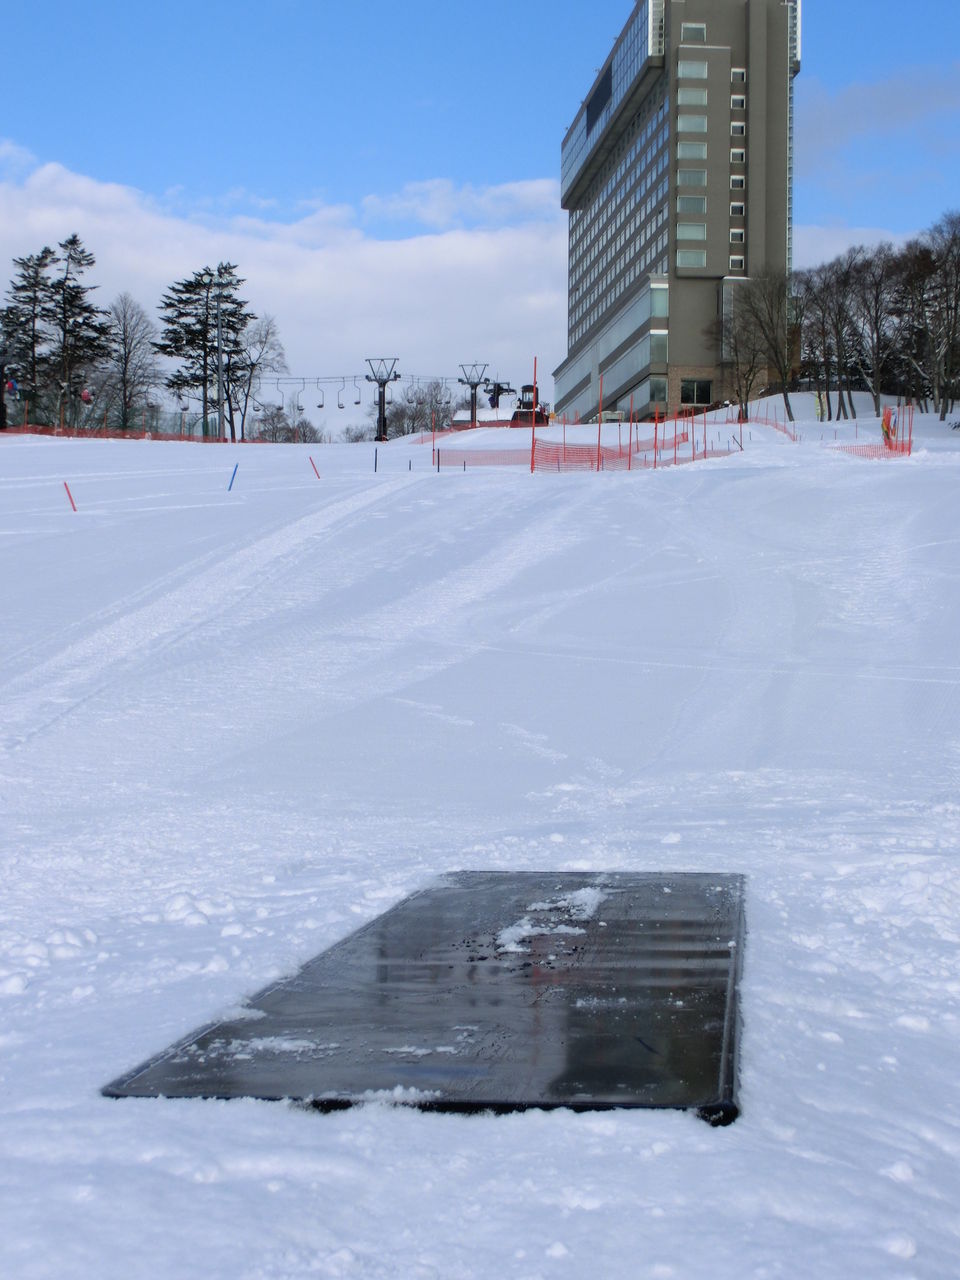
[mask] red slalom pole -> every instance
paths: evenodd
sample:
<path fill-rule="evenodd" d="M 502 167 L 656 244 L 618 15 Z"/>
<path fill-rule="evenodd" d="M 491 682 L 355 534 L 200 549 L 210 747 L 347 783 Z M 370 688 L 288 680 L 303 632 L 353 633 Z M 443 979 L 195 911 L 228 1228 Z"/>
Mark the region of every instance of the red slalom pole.
<path fill-rule="evenodd" d="M 72 508 L 74 512 L 77 512 L 77 508 L 68 484 L 65 480 L 64 482 L 64 486 Z"/>
<path fill-rule="evenodd" d="M 629 423 L 628 450 L 628 471 L 632 470 L 633 439 L 634 425 L 633 421 L 634 411 L 634 397 L 631 392 L 630 404 Z"/>
<path fill-rule="evenodd" d="M 317 478 L 320 479 L 319 473 L 317 469 L 316 465 L 311 455 L 309 460 Z"/>

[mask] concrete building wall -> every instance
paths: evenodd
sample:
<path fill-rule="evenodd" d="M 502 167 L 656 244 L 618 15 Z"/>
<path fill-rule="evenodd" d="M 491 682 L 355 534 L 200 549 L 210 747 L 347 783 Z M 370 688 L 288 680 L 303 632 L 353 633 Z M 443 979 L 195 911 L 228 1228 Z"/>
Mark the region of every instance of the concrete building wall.
<path fill-rule="evenodd" d="M 623 408 L 632 394 L 641 412 L 675 408 L 686 379 L 709 385 L 713 401 L 729 397 L 728 379 L 720 361 L 719 323 L 724 289 L 762 269 L 783 270 L 789 267 L 792 74 L 799 68 L 798 5 L 777 0 L 639 0 L 564 141 L 563 202 L 571 215 L 569 355 L 557 371 L 557 408 L 587 416 L 598 407 L 600 375 L 605 376 L 604 406 Z M 652 282 L 669 287 L 669 318 L 649 319 L 626 336 L 621 322 Z M 644 119 L 662 102 L 657 134 L 645 151 L 634 143 Z M 646 195 L 650 167 L 655 181 L 652 195 Z"/>

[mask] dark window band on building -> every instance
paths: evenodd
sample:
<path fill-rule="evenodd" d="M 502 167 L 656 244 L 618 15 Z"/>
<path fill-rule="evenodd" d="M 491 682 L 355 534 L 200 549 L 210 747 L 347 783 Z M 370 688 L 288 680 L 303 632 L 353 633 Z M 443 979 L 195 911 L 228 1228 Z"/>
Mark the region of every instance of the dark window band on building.
<path fill-rule="evenodd" d="M 612 96 L 612 63 L 605 70 L 599 83 L 587 102 L 587 130 L 588 134 L 593 130 L 607 104 Z"/>

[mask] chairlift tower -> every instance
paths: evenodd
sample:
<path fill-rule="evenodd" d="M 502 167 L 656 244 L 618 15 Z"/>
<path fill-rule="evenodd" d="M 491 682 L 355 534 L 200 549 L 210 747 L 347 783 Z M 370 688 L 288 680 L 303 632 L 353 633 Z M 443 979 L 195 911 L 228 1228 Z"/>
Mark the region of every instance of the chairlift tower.
<path fill-rule="evenodd" d="M 377 442 L 387 441 L 386 400 L 386 389 L 388 384 L 399 379 L 401 375 L 394 370 L 399 358 L 367 358 L 366 362 L 370 367 L 371 372 L 365 376 L 367 381 L 376 383 L 378 387 L 378 417 L 376 437 Z"/>
<path fill-rule="evenodd" d="M 485 382 L 485 372 L 488 364 L 476 362 L 471 365 L 459 365 L 464 376 L 457 380 L 462 385 L 468 386 L 470 390 L 471 420 L 471 426 L 476 427 L 477 423 L 477 391 L 479 386 Z"/>

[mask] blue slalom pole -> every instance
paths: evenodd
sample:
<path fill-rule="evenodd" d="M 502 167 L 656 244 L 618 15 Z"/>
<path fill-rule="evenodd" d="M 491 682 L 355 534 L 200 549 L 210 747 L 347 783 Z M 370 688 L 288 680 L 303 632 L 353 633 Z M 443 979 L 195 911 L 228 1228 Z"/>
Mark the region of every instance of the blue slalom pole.
<path fill-rule="evenodd" d="M 228 493 L 232 490 L 233 485 L 237 472 L 239 464 L 237 462 L 234 467 L 228 487 Z"/>

